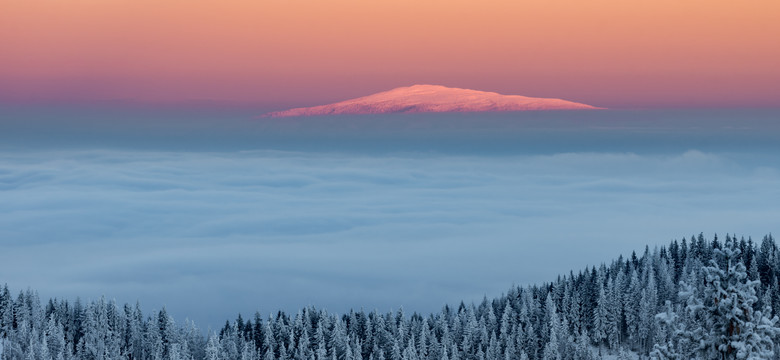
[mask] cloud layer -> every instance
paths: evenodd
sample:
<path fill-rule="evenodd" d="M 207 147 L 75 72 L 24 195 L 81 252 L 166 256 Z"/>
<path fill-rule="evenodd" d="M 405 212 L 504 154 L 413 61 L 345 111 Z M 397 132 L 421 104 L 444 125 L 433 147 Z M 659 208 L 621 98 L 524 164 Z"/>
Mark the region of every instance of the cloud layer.
<path fill-rule="evenodd" d="M 234 314 L 296 309 L 309 303 L 338 313 L 356 307 L 387 309 L 403 306 L 409 311 L 434 311 L 445 303 L 476 300 L 505 291 L 510 285 L 544 282 L 571 269 L 578 270 L 642 248 L 647 242 L 661 243 L 702 231 L 760 236 L 772 231 L 780 210 L 772 200 L 780 198 L 780 166 L 769 156 L 691 151 L 676 154 L 570 153 L 543 155 L 472 156 L 449 154 L 370 155 L 281 151 L 170 152 L 109 150 L 12 152 L 0 153 L 0 278 L 17 290 L 28 286 L 41 290 L 43 296 L 114 297 L 121 301 L 141 300 L 147 309 L 168 305 L 176 317 L 191 317 L 201 324 L 215 326 Z"/>

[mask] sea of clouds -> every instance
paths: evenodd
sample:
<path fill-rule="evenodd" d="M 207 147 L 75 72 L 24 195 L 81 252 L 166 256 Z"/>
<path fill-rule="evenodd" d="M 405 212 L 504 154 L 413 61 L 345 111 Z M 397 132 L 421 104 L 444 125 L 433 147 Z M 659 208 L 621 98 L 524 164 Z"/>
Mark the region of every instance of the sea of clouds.
<path fill-rule="evenodd" d="M 500 294 L 514 284 L 540 283 L 635 251 L 701 232 L 760 237 L 774 230 L 780 215 L 780 168 L 773 154 L 687 151 L 669 153 L 585 152 L 535 154 L 471 155 L 439 153 L 382 153 L 256 150 L 208 152 L 106 149 L 0 151 L 0 279 L 16 291 L 29 287 L 39 290 L 43 297 L 94 298 L 104 295 L 124 303 L 140 300 L 147 311 L 165 306 L 179 319 L 188 317 L 205 327 L 217 327 L 238 313 L 294 311 L 307 304 L 341 313 L 353 308 L 388 310 L 403 306 L 407 311 L 434 312 L 446 303 L 469 302 Z"/>

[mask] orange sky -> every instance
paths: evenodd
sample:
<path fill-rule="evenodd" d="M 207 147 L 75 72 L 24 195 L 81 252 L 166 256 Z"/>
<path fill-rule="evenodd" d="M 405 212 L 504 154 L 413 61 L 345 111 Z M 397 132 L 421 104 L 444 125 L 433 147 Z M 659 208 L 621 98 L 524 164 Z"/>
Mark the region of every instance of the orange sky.
<path fill-rule="evenodd" d="M 159 103 L 175 103 L 203 100 L 256 104 L 272 108 L 329 102 L 416 83 L 429 83 L 530 96 L 556 97 L 610 107 L 720 106 L 780 106 L 780 0 L 660 0 L 646 1 L 620 0 L 222 0 L 0 0 L 0 101 L 61 101 L 84 102 L 112 100 Z"/>

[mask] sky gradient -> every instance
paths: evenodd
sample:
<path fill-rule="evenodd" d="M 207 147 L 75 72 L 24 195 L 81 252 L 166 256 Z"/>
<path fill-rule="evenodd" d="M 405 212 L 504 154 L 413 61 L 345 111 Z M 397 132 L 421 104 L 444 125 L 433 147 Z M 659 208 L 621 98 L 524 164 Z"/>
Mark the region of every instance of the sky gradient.
<path fill-rule="evenodd" d="M 245 104 L 271 109 L 322 104 L 407 85 L 427 83 L 538 97 L 554 97 L 608 107 L 780 107 L 780 46 L 776 45 L 780 29 L 780 3 L 774 0 L 760 0 L 737 3 L 725 0 L 693 1 L 662 0 L 643 2 L 616 0 L 573 1 L 569 0 L 505 1 L 424 0 L 332 1 L 88 0 L 52 1 L 34 0 L 4 0 L 0 8 L 0 103 L 45 102 L 86 103 L 109 101 L 160 104 L 204 103 Z"/>

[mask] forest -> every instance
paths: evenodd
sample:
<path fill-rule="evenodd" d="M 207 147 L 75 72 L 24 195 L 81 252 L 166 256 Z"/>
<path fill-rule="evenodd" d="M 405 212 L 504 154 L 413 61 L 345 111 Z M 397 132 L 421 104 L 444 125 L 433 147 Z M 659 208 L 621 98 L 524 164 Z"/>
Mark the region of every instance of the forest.
<path fill-rule="evenodd" d="M 189 321 L 177 322 L 164 309 L 144 315 L 139 304 L 121 304 L 102 298 L 87 302 L 52 299 L 42 302 L 34 290 L 21 291 L 15 297 L 6 285 L 0 292 L 0 359 L 38 360 L 99 359 L 178 359 L 383 360 L 528 360 L 645 359 L 780 359 L 780 327 L 777 314 L 780 307 L 780 257 L 774 237 L 767 235 L 760 242 L 732 236 L 707 238 L 702 234 L 640 252 L 560 277 L 549 283 L 510 288 L 505 295 L 469 304 L 446 305 L 436 314 L 352 311 L 342 315 L 311 307 L 301 309 L 295 314 L 280 312 L 266 318 L 257 312 L 250 319 L 239 315 L 219 330 L 206 333 Z"/>

